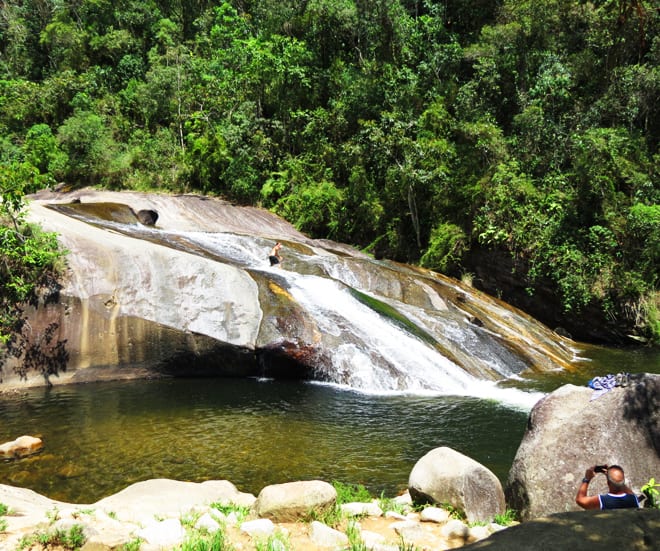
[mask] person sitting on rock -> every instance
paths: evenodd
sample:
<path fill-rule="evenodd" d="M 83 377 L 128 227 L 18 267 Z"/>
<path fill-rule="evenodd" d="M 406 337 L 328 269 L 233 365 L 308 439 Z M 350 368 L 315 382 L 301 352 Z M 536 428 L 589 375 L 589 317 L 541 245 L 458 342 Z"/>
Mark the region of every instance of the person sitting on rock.
<path fill-rule="evenodd" d="M 591 467 L 587 469 L 578 490 L 576 498 L 576 503 L 584 509 L 608 509 L 631 508 L 639 508 L 639 503 L 637 497 L 630 488 L 626 485 L 624 471 L 619 465 L 607 466 L 599 466 Z M 587 496 L 589 482 L 593 479 L 597 472 L 601 472 L 605 474 L 607 478 L 607 482 L 609 491 L 605 494 Z"/>

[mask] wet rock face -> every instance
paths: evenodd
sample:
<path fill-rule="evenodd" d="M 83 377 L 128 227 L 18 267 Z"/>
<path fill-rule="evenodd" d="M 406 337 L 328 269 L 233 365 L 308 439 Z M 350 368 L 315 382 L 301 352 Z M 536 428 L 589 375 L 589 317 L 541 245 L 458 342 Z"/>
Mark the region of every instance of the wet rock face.
<path fill-rule="evenodd" d="M 624 469 L 628 483 L 636 492 L 660 471 L 660 376 L 651 374 L 632 375 L 628 386 L 615 388 L 593 400 L 594 391 L 590 388 L 565 385 L 537 403 L 530 414 L 526 431 L 513 463 L 505 489 L 507 504 L 520 512 L 522 520 L 526 520 L 557 512 L 581 510 L 574 502 L 578 487 L 587 467 L 601 464 L 620 465 Z M 604 475 L 597 475 L 590 484 L 589 495 L 606 492 L 607 488 Z"/>
<path fill-rule="evenodd" d="M 572 345 L 530 318 L 495 299 L 433 272 L 394 263 L 378 262 L 345 245 L 309 239 L 281 219 L 261 209 L 236 207 L 220 200 L 201 197 L 79 190 L 65 194 L 44 192 L 31 198 L 29 217 L 48 231 L 57 232 L 63 248 L 69 251 L 59 301 L 31 313 L 30 323 L 36 335 L 56 323 L 58 340 L 67 342 L 68 370 L 53 382 L 166 375 L 261 375 L 329 381 L 365 389 L 397 390 L 418 389 L 465 392 L 474 378 L 496 381 L 527 369 L 542 371 L 569 365 L 573 356 Z M 271 269 L 266 256 L 276 241 L 284 243 L 284 264 Z M 12 384 L 11 371 L 4 370 L 4 385 Z"/>
<path fill-rule="evenodd" d="M 509 254 L 503 251 L 475 249 L 467 260 L 467 267 L 475 276 L 474 280 L 480 289 L 488 293 L 500 296 L 508 303 L 524 310 L 551 328 L 565 335 L 584 342 L 616 344 L 637 344 L 628 337 L 634 332 L 635 320 L 621 315 L 609 318 L 600 306 L 594 304 L 586 305 L 577 316 L 566 313 L 557 294 L 555 287 L 541 281 L 535 284 L 533 296 L 528 291 L 529 283 L 519 275 L 527 273 L 527 266 L 517 266 Z"/>

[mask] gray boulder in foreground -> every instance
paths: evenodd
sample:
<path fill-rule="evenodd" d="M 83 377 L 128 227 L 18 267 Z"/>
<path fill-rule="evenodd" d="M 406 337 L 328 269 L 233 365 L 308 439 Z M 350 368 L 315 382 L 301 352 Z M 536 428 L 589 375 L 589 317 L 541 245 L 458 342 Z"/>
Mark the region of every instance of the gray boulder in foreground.
<path fill-rule="evenodd" d="M 311 511 L 321 512 L 331 509 L 336 502 L 337 496 L 335 488 L 328 482 L 313 480 L 270 485 L 262 489 L 253 505 L 253 509 L 257 516 L 268 518 L 277 522 L 299 521 L 307 517 Z"/>
<path fill-rule="evenodd" d="M 660 474 L 660 375 L 650 374 L 631 375 L 628 386 L 615 388 L 593 400 L 594 390 L 567 384 L 539 401 L 530 412 L 527 428 L 512 465 L 505 490 L 507 505 L 518 511 L 523 521 L 554 513 L 581 510 L 574 502 L 578 487 L 587 467 L 603 464 L 618 464 L 624 468 L 629 485 L 638 493 L 651 477 L 658 479 Z M 589 485 L 589 496 L 607 491 L 605 477 L 599 473 Z"/>
<path fill-rule="evenodd" d="M 463 547 L 464 551 L 475 551 L 479 550 L 496 551 L 608 551 L 616 550 L 635 551 L 648 551 L 660 549 L 660 509 L 629 509 L 608 511 L 585 511 L 555 514 L 523 523 L 497 532 L 482 540 Z"/>
<path fill-rule="evenodd" d="M 490 470 L 472 459 L 448 447 L 439 447 L 429 452 L 416 463 L 409 477 L 408 489 L 413 501 L 420 503 L 448 504 L 464 512 L 469 522 L 484 522 L 492 520 L 495 515 L 503 514 L 505 510 L 504 494 L 499 480 Z"/>

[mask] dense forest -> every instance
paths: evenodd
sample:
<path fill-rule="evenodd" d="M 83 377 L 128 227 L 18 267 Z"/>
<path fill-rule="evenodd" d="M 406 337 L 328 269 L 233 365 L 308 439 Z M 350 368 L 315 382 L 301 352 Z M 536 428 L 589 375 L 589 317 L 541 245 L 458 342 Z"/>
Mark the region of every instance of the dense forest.
<path fill-rule="evenodd" d="M 239 0 L 4 0 L 0 5 L 0 186 L 3 194 L 0 275 L 15 278 L 27 256 L 7 252 L 30 246 L 28 276 L 12 286 L 3 285 L 3 304 L 25 297 L 31 281 L 57 258 L 45 252 L 52 240 L 25 229 L 19 212 L 26 193 L 56 185 L 202 193 L 271 209 L 310 235 L 354 244 L 377 257 L 413 263 L 468 280 L 554 325 L 562 325 L 577 338 L 623 343 L 629 333 L 649 342 L 660 341 L 660 153 L 660 10 L 655 2 L 634 0 Z"/>

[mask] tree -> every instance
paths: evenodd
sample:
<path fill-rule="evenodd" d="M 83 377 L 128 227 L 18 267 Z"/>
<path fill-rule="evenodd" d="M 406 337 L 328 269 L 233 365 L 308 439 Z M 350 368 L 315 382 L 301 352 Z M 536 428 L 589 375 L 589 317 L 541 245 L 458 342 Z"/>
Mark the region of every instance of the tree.
<path fill-rule="evenodd" d="M 35 306 L 57 299 L 60 287 L 57 281 L 56 264 L 61 256 L 55 235 L 41 232 L 38 228 L 25 222 L 24 215 L 24 193 L 34 182 L 39 171 L 28 163 L 0 164 L 0 191 L 2 195 L 0 206 L 0 300 L 0 368 L 0 377 L 9 359 L 16 373 L 25 378 L 29 371 L 38 371 L 49 383 L 49 376 L 65 369 L 68 356 L 64 342 L 56 338 L 57 324 L 52 324 L 42 333 L 37 335 L 32 332 L 25 314 L 25 306 Z"/>

